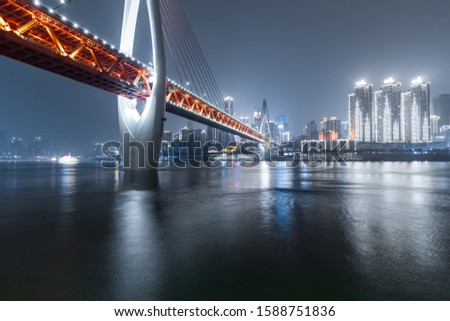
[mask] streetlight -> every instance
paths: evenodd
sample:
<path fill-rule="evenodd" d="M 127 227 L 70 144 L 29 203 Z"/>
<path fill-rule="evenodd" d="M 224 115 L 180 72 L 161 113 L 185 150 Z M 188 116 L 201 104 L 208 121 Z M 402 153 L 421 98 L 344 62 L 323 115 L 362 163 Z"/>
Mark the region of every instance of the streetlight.
<path fill-rule="evenodd" d="M 60 5 L 57 6 L 52 9 L 55 10 L 64 6 L 72 2 L 72 0 L 60 0 Z"/>

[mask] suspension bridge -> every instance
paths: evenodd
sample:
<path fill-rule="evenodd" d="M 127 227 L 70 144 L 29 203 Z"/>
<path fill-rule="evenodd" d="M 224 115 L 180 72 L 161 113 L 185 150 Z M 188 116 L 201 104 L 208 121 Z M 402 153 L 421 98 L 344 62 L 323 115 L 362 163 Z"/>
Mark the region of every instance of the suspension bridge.
<path fill-rule="evenodd" d="M 147 5 L 152 43 L 153 64 L 145 64 L 133 57 L 134 41 L 140 4 L 140 0 L 125 0 L 120 46 L 117 48 L 61 14 L 56 9 L 45 6 L 39 1 L 11 0 L 6 1 L 2 0 L 0 4 L 0 55 L 52 72 L 109 92 L 118 96 L 118 105 L 120 132 L 130 134 L 134 141 L 143 143 L 151 141 L 156 146 L 160 146 L 166 111 L 197 122 L 261 143 L 270 143 L 270 136 L 252 128 L 225 112 L 223 97 L 190 25 L 179 0 L 147 0 Z M 181 84 L 166 77 L 166 60 L 165 43 L 174 62 Z M 159 159 L 159 148 L 154 148 L 153 155 L 148 159 L 149 167 L 158 166 L 155 160 Z M 136 159 L 131 165 L 132 169 L 141 169 Z"/>

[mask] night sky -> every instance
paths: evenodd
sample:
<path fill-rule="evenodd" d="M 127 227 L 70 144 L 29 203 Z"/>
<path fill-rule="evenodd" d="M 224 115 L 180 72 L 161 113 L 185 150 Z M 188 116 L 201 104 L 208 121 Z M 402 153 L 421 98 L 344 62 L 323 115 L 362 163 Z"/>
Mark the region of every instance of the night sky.
<path fill-rule="evenodd" d="M 450 91 L 450 0 L 376 0 L 182 0 L 187 15 L 223 94 L 235 97 L 235 114 L 251 116 L 255 106 L 261 106 L 263 98 L 268 98 L 271 119 L 279 113 L 285 113 L 294 135 L 299 135 L 306 121 L 334 115 L 345 121 L 347 117 L 347 96 L 352 90 L 355 82 L 363 78 L 379 88 L 384 79 L 391 76 L 403 83 L 403 88 L 407 89 L 412 78 L 419 76 L 432 82 L 432 96 Z M 118 139 L 117 100 L 114 95 L 0 56 L 0 129 L 14 135 L 38 135 L 66 140 L 73 149 L 88 149 L 90 142 Z M 119 45 L 123 0 L 73 0 L 71 4 L 61 9 L 61 13 L 113 44 Z M 146 34 L 147 17 L 145 12 L 140 16 L 138 41 L 135 56 L 145 62 L 150 61 L 149 42 L 150 36 Z M 169 114 L 166 128 L 175 131 L 188 121 Z M 42 1 L 49 6 L 57 5 L 57 0 Z M 168 77 L 177 78 L 173 68 L 169 68 Z"/>

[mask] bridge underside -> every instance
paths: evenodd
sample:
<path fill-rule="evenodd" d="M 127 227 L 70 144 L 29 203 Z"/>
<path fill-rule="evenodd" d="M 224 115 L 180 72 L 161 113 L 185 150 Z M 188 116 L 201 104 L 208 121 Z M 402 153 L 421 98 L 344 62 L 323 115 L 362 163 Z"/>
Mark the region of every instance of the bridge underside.
<path fill-rule="evenodd" d="M 118 81 L 118 79 L 108 73 L 99 71 L 67 57 L 62 57 L 59 53 L 50 51 L 38 44 L 20 38 L 8 32 L 0 30 L 0 54 L 7 57 L 57 74 L 95 87 L 122 96 L 129 98 L 145 98 L 147 94 L 130 86 L 126 81 Z"/>

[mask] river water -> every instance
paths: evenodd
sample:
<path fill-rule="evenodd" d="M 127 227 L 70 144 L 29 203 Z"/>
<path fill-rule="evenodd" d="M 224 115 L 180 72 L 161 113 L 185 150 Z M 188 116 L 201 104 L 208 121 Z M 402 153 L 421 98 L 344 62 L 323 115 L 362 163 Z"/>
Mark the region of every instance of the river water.
<path fill-rule="evenodd" d="M 165 169 L 149 174 L 131 174 L 87 164 L 72 166 L 50 165 L 0 165 L 0 300 L 349 300 L 450 300 L 450 163 L 393 163 L 353 163 L 346 167 L 294 168 L 259 166 L 255 168 L 181 169 Z"/>

